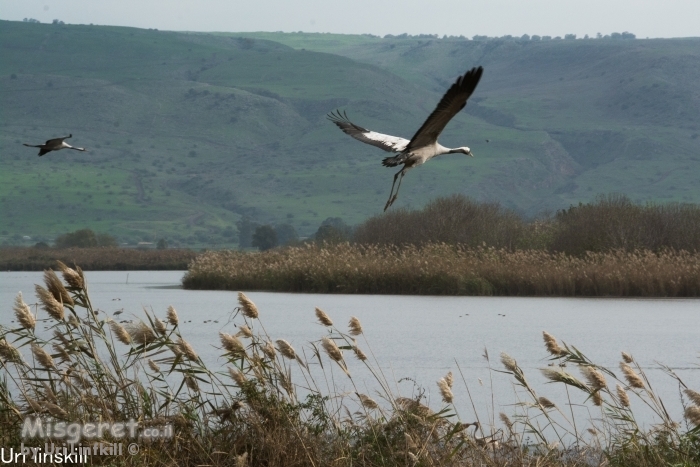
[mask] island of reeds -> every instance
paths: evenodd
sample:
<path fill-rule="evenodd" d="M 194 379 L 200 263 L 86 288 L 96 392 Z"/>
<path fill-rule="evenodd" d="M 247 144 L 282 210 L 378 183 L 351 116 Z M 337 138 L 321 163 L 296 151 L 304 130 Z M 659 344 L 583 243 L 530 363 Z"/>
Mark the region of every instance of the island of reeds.
<path fill-rule="evenodd" d="M 547 296 L 700 297 L 700 206 L 683 204 L 637 205 L 622 196 L 601 197 L 596 203 L 575 206 L 544 219 L 524 220 L 514 212 L 493 203 L 477 203 L 460 196 L 434 200 L 421 210 L 398 209 L 369 219 L 351 233 L 331 232 L 316 241 L 254 253 L 234 251 L 210 251 L 195 258 L 183 280 L 184 287 L 194 289 L 257 290 L 330 293 L 484 295 Z"/>
<path fill-rule="evenodd" d="M 470 379 L 458 365 L 434 383 L 441 399 L 428 402 L 423 392 L 402 395 L 382 371 L 359 319 L 354 316 L 346 326 L 333 321 L 332 312 L 313 309 L 320 326 L 317 340 L 295 349 L 283 336 L 268 335 L 263 324 L 266 314 L 241 292 L 230 321 L 217 337 L 221 367 L 207 367 L 188 338 L 175 308 L 143 314 L 142 319 L 123 325 L 96 311 L 88 292 L 88 281 L 81 269 L 60 265 L 63 281 L 51 269 L 44 272 L 45 285 L 36 285 L 37 305 L 28 305 L 21 293 L 14 300 L 15 325 L 0 325 L 0 445 L 5 449 L 63 441 L 61 436 L 47 435 L 44 440 L 20 435 L 26 419 L 46 424 L 138 421 L 138 429 L 169 425 L 172 437 L 158 438 L 137 437 L 138 454 L 90 457 L 90 465 L 131 466 L 358 466 L 363 467 L 418 466 L 647 467 L 700 465 L 700 393 L 664 366 L 666 377 L 673 379 L 681 391 L 663 397 L 679 397 L 684 410 L 680 419 L 672 418 L 639 361 L 623 351 L 618 368 L 608 368 L 591 361 L 582 351 L 543 331 L 544 347 L 551 364 L 527 376 L 513 355 L 500 354 L 500 364 L 489 371 L 507 373 L 517 391 L 512 406 L 491 420 L 479 419 L 473 400 L 457 400 L 453 390 Z M 567 388 L 568 400 L 558 400 L 536 392 L 531 383 L 536 377 Z M 356 384 L 353 375 L 360 366 L 373 374 L 374 388 Z M 587 408 L 590 419 L 577 419 L 567 407 L 573 403 Z M 93 442 L 124 442 L 123 438 L 105 432 Z M 653 421 L 642 426 L 638 421 L 639 410 L 652 413 Z M 351 384 L 353 391 L 339 390 L 341 381 Z"/>

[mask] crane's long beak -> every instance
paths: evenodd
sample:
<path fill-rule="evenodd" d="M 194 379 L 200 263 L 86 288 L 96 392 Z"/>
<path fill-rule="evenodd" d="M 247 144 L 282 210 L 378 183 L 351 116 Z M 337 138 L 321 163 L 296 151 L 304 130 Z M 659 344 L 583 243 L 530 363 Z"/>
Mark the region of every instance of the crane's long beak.
<path fill-rule="evenodd" d="M 474 157 L 474 156 L 473 152 L 470 151 L 469 155 L 470 157 Z"/>

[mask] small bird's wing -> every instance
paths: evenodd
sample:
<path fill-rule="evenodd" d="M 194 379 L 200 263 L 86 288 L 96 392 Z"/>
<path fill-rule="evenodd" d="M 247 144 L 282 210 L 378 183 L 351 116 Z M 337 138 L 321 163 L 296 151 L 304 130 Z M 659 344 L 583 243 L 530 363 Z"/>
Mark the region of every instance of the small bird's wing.
<path fill-rule="evenodd" d="M 39 154 L 38 152 L 38 156 L 42 156 L 53 150 L 51 149 L 41 148 Z"/>
<path fill-rule="evenodd" d="M 389 152 L 402 152 L 406 147 L 409 142 L 407 139 L 379 133 L 361 127 L 350 122 L 346 114 L 339 111 L 335 111 L 327 115 L 328 119 L 339 127 L 343 132 L 360 141 L 380 148 Z"/>
<path fill-rule="evenodd" d="M 483 73 L 483 68 L 480 66 L 471 69 L 457 79 L 444 95 L 434 110 L 413 137 L 406 148 L 407 153 L 412 149 L 426 146 L 434 143 L 449 121 L 465 106 L 468 99 L 475 89 Z"/>

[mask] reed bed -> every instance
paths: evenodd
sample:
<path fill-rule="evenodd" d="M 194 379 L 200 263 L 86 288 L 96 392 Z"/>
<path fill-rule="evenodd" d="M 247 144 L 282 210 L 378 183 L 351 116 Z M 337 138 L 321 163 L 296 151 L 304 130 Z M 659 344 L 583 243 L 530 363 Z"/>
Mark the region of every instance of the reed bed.
<path fill-rule="evenodd" d="M 167 249 L 159 250 L 155 249 L 111 248 L 102 247 L 90 248 L 47 249 L 16 247 L 0 248 L 0 270 L 23 271 L 41 271 L 54 266 L 57 260 L 67 264 L 80 264 L 86 270 L 186 270 L 189 262 L 198 254 L 192 250 L 180 249 Z"/>
<path fill-rule="evenodd" d="M 125 327 L 95 312 L 89 297 L 86 274 L 61 264 L 63 281 L 52 271 L 45 271 L 45 286 L 36 286 L 38 305 L 32 309 L 19 294 L 13 304 L 18 327 L 0 327 L 0 445 L 7 448 L 47 442 L 19 437 L 25 417 L 38 417 L 46 423 L 138 420 L 140 428 L 170 424 L 173 428 L 173 438 L 153 440 L 139 439 L 140 451 L 135 455 L 90 458 L 92 465 L 137 466 L 391 466 L 533 466 L 546 467 L 700 465 L 700 394 L 667 368 L 667 373 L 683 390 L 684 420 L 672 420 L 643 370 L 631 355 L 622 353 L 619 374 L 593 363 L 580 351 L 543 332 L 544 345 L 554 366 L 544 367 L 538 377 L 567 388 L 568 400 L 553 400 L 536 393 L 514 358 L 501 353 L 502 370 L 491 369 L 508 375 L 521 394 L 511 414 L 501 413 L 498 422 L 480 423 L 475 412 L 457 416 L 456 404 L 474 407 L 474 401 L 457 401 L 452 389 L 466 378 L 458 367 L 435 382 L 442 399 L 430 407 L 422 392 L 410 398 L 395 392 L 374 358 L 359 318 L 353 317 L 346 330 L 334 322 L 331 314 L 316 308 L 320 339 L 296 350 L 281 336 L 270 336 L 263 327 L 264 312 L 241 292 L 228 328 L 217 337 L 224 368 L 208 369 L 186 337 L 173 306 L 161 318 L 145 312 L 143 320 Z M 375 390 L 369 394 L 359 390 L 352 375 L 360 366 L 374 375 Z M 633 408 L 643 406 L 655 413 L 654 424 L 646 430 L 638 425 Z M 563 408 L 574 402 L 590 407 L 591 421 L 576 420 Z M 340 377 L 355 389 L 349 392 L 336 389 Z M 47 332 L 37 333 L 37 323 L 51 326 Z M 115 441 L 106 431 L 98 440 Z"/>
<path fill-rule="evenodd" d="M 429 244 L 422 247 L 367 246 L 344 243 L 333 245 L 310 245 L 253 253 L 229 251 L 205 252 L 192 262 L 183 280 L 184 287 L 192 289 L 263 290 L 294 292 L 394 294 L 538 296 L 694 297 L 700 295 L 700 254 L 670 250 L 658 253 L 647 251 L 597 253 L 575 256 L 538 250 L 522 250 L 512 251 L 487 247 L 470 248 L 445 244 Z"/>

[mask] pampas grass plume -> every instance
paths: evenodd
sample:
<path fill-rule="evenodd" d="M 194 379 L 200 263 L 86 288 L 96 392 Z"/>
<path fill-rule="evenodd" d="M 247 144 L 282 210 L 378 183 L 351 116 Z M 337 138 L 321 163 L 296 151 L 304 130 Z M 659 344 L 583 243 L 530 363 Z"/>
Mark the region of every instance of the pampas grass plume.
<path fill-rule="evenodd" d="M 15 303 L 13 308 L 15 313 L 16 318 L 22 327 L 30 330 L 34 330 L 36 323 L 36 321 L 29 307 L 23 300 L 21 292 L 15 297 Z"/>
<path fill-rule="evenodd" d="M 329 317 L 324 311 L 317 307 L 315 309 L 315 313 L 317 317 L 317 318 L 322 325 L 329 327 L 333 326 L 333 322 L 332 321 Z"/>
<path fill-rule="evenodd" d="M 243 314 L 247 317 L 253 319 L 257 319 L 259 314 L 256 305 L 242 292 L 238 292 L 238 300 Z"/>

